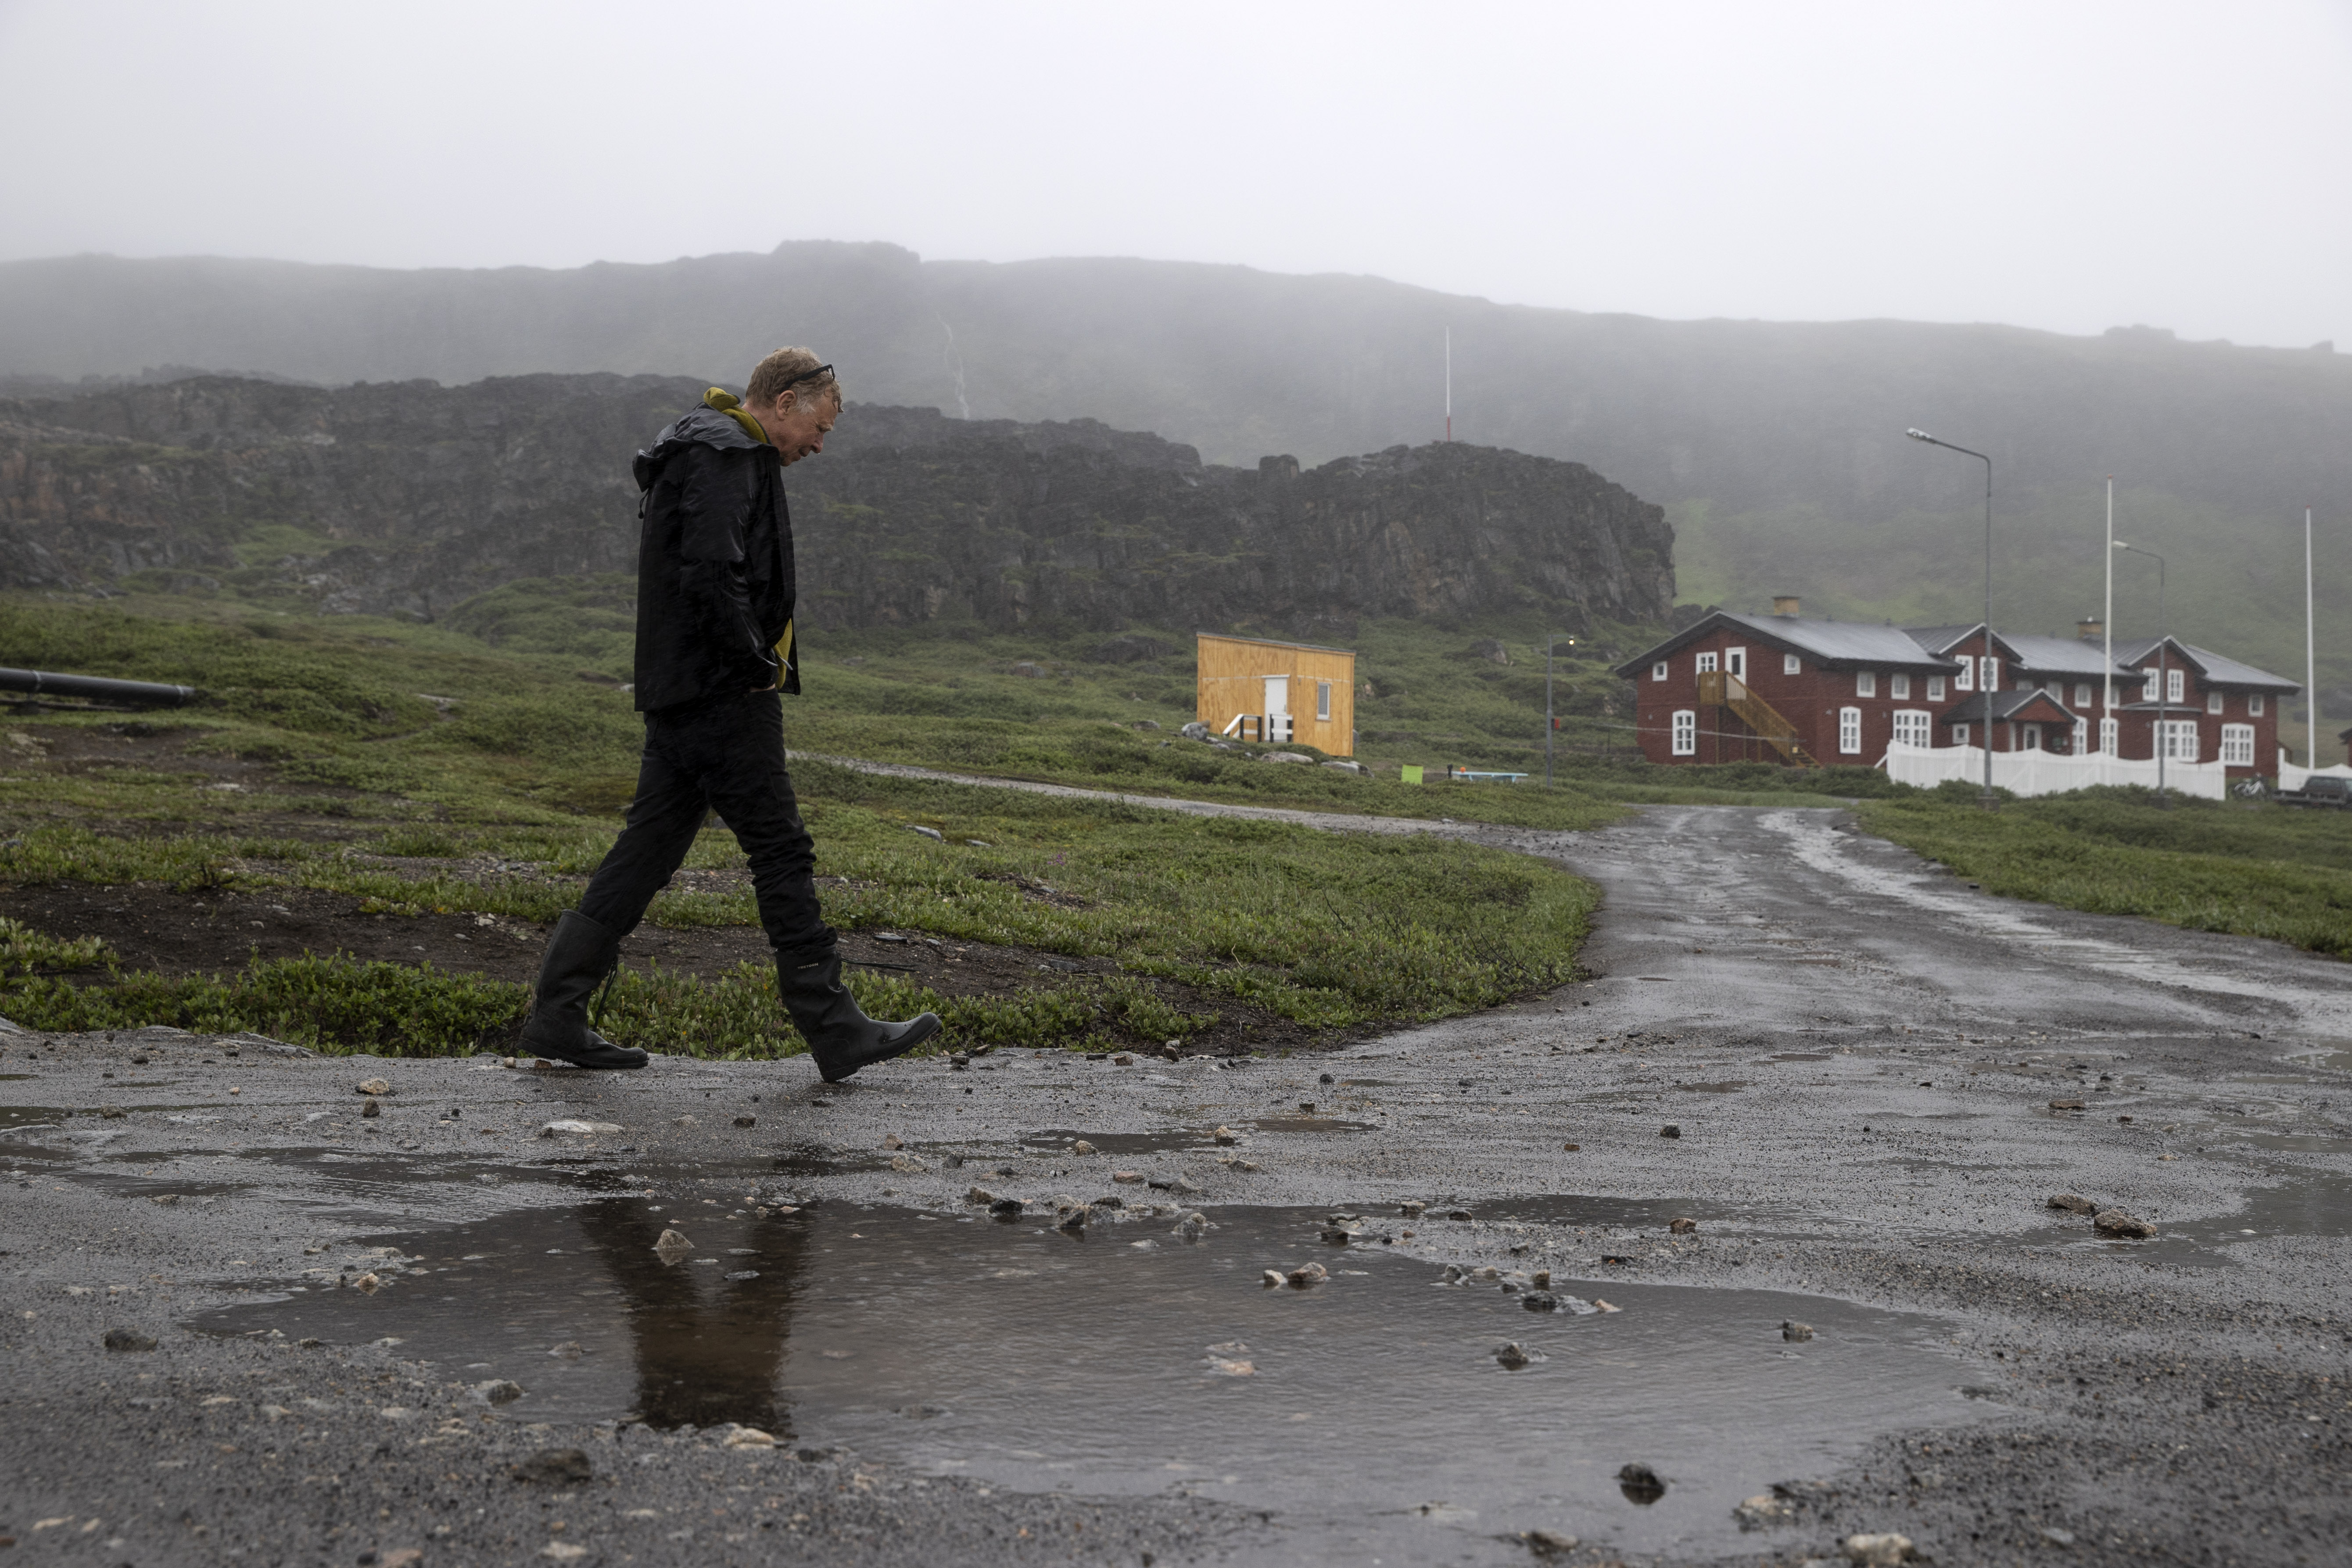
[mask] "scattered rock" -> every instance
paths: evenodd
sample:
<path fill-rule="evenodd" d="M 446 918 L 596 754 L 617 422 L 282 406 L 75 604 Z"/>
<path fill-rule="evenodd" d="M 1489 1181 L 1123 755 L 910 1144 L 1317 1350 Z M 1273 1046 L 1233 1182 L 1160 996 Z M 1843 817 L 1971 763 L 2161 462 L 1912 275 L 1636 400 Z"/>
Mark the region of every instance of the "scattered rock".
<path fill-rule="evenodd" d="M 1580 1144 L 1574 1142 L 1567 1142 L 1562 1145 L 1563 1152 L 1580 1152 Z"/>
<path fill-rule="evenodd" d="M 2094 1226 L 2100 1234 L 2128 1238 L 2147 1238 L 2156 1236 L 2156 1227 L 2151 1224 L 2117 1208 L 2097 1213 L 2094 1219 Z"/>
<path fill-rule="evenodd" d="M 1667 1484 L 1649 1465 L 1637 1462 L 1622 1466 L 1617 1476 L 1621 1491 L 1629 1500 L 1643 1506 L 1651 1505 L 1662 1499 L 1667 1489 Z"/>
<path fill-rule="evenodd" d="M 982 1206 L 992 1205 L 996 1200 L 994 1194 L 987 1189 L 975 1185 L 968 1190 L 965 1201 L 970 1204 Z"/>
<path fill-rule="evenodd" d="M 1170 1183 L 1168 1189 L 1181 1194 L 1198 1194 L 1206 1190 L 1184 1177 L 1179 1176 Z"/>
<path fill-rule="evenodd" d="M 1678 1124 L 1666 1124 L 1662 1128 L 1659 1135 L 1663 1138 L 1678 1139 L 1682 1136 Z"/>
<path fill-rule="evenodd" d="M 152 1337 L 131 1330 L 119 1328 L 107 1331 L 100 1341 L 107 1351 L 118 1352 L 152 1352 L 157 1348 L 157 1341 Z"/>
<path fill-rule="evenodd" d="M 1253 1362 L 1245 1359 L 1234 1359 L 1212 1355 L 1206 1359 L 1206 1363 L 1213 1372 L 1225 1376 L 1250 1376 L 1255 1374 L 1255 1369 Z"/>
<path fill-rule="evenodd" d="M 1285 1282 L 1285 1275 L 1279 1269 L 1268 1268 L 1262 1272 L 1261 1281 L 1263 1286 L 1269 1289 L 1281 1287 Z"/>
<path fill-rule="evenodd" d="M 896 1154 L 889 1160 L 889 1169 L 904 1173 L 922 1173 L 928 1169 L 921 1161 L 907 1154 Z"/>
<path fill-rule="evenodd" d="M 1264 763 L 1310 763 L 1313 759 L 1302 753 L 1285 752 L 1270 752 L 1257 759 Z"/>
<path fill-rule="evenodd" d="M 1747 1499 L 1733 1509 L 1735 1521 L 1742 1531 L 1749 1531 L 1792 1521 L 1796 1510 L 1789 1500 L 1768 1491 Z"/>
<path fill-rule="evenodd" d="M 1864 1533 L 1850 1534 L 1840 1542 L 1841 1549 L 1849 1562 L 1873 1568 L 1889 1568 L 1910 1560 L 1914 1554 L 1913 1542 L 1906 1536 L 1896 1532 Z"/>
<path fill-rule="evenodd" d="M 1448 1212 L 1446 1216 L 1449 1220 L 1464 1222 L 1469 1221 L 1472 1217 L 1471 1212 L 1465 1209 L 1457 1208 Z"/>
<path fill-rule="evenodd" d="M 1090 1156 L 1096 1152 L 1096 1147 L 1089 1142 L 1082 1139 L 1074 1142 L 1070 1151 L 1075 1156 Z"/>
<path fill-rule="evenodd" d="M 1590 1304 L 1591 1311 L 1599 1313 L 1609 1314 L 1620 1312 L 1623 1310 L 1602 1300 L 1595 1297 Z"/>
<path fill-rule="evenodd" d="M 777 1440 L 772 1434 L 758 1428 L 740 1425 L 732 1427 L 722 1439 L 721 1447 L 731 1448 L 772 1448 L 778 1446 Z"/>
<path fill-rule="evenodd" d="M 517 1383 L 505 1379 L 493 1379 L 473 1385 L 470 1391 L 473 1395 L 484 1403 L 496 1406 L 508 1405 L 523 1396 L 526 1391 Z"/>
<path fill-rule="evenodd" d="M 2077 1542 L 2075 1533 L 2060 1527 L 2042 1527 L 2038 1531 L 2041 1538 L 2053 1545 L 2071 1547 Z"/>
<path fill-rule="evenodd" d="M 723 1277 L 727 1281 L 740 1282 L 754 1279 L 760 1277 L 758 1270 L 749 1269 L 742 1269 L 727 1272 Z"/>
<path fill-rule="evenodd" d="M 1112 1183 L 1128 1185 L 1143 1184 L 1145 1178 L 1142 1173 L 1132 1171 L 1117 1171 L 1111 1174 Z"/>
<path fill-rule="evenodd" d="M 1177 732 L 1185 739 L 1204 742 L 1211 738 L 1212 732 L 1208 725 L 1203 722 L 1196 721 L 1183 724 Z"/>
<path fill-rule="evenodd" d="M 1327 1269 L 1320 1263 L 1310 1263 L 1289 1271 L 1286 1277 L 1287 1282 L 1294 1289 L 1306 1289 L 1327 1281 L 1329 1277 Z"/>
<path fill-rule="evenodd" d="M 2084 1215 L 2092 1215 L 2097 1212 L 2096 1205 L 2093 1201 L 2082 1196 L 2071 1194 L 2061 1194 L 2051 1195 L 2047 1201 L 2047 1206 L 2053 1209 Z"/>
<path fill-rule="evenodd" d="M 585 1352 L 583 1346 L 576 1341 L 562 1342 L 550 1348 L 546 1352 L 549 1357 L 569 1361 L 578 1361 Z"/>
<path fill-rule="evenodd" d="M 1189 1242 L 1199 1240 L 1210 1226 L 1205 1215 L 1197 1211 L 1188 1211 L 1181 1215 L 1173 1234 Z"/>
<path fill-rule="evenodd" d="M 1225 1146 L 1234 1145 L 1239 1142 L 1238 1135 L 1234 1133 L 1227 1127 L 1222 1125 L 1213 1130 L 1213 1138 L 1216 1144 Z"/>
<path fill-rule="evenodd" d="M 1409 1218 L 1417 1217 L 1426 1211 L 1426 1204 L 1418 1200 L 1406 1200 L 1399 1205 L 1399 1211 L 1402 1215 Z"/>
<path fill-rule="evenodd" d="M 99 1108 L 98 1114 L 103 1120 L 120 1120 L 124 1118 L 126 1113 L 122 1107 L 113 1105 L 106 1105 Z"/>
<path fill-rule="evenodd" d="M 1669 1222 L 1670 1234 L 1685 1235 L 1696 1232 L 1699 1227 L 1695 1220 L 1685 1217 L 1675 1217 Z"/>
<path fill-rule="evenodd" d="M 517 1480 L 553 1485 L 584 1483 L 593 1479 L 593 1468 L 588 1456 L 580 1448 L 550 1448 L 540 1450 L 512 1468 L 511 1473 Z"/>
<path fill-rule="evenodd" d="M 150 1201 L 159 1205 L 167 1206 L 177 1205 L 181 1200 L 181 1194 L 152 1194 Z"/>
<path fill-rule="evenodd" d="M 693 1252 L 694 1244 L 681 1233 L 672 1228 L 664 1228 L 653 1249 L 667 1262 Z"/>
<path fill-rule="evenodd" d="M 1024 1209 L 1023 1200 L 1011 1197 L 994 1199 L 988 1206 L 992 1216 L 1002 1221 L 1013 1221 L 1021 1218 Z"/>
<path fill-rule="evenodd" d="M 898 1134 L 888 1134 L 881 1142 L 879 1147 L 885 1150 L 899 1150 L 905 1146 L 902 1139 Z"/>
<path fill-rule="evenodd" d="M 543 1138 L 551 1138 L 559 1134 L 566 1134 L 588 1136 L 618 1133 L 625 1130 L 620 1124 L 576 1119 L 557 1119 L 543 1125 L 540 1135 Z"/>
<path fill-rule="evenodd" d="M 1813 1339 L 1815 1331 L 1809 1324 L 1794 1321 L 1784 1321 L 1780 1328 L 1784 1341 L 1791 1342 L 1808 1342 Z"/>
<path fill-rule="evenodd" d="M 380 1102 L 373 1098 L 364 1102 L 362 1110 L 361 1113 L 363 1119 L 378 1118 L 381 1113 Z"/>
<path fill-rule="evenodd" d="M 1549 1530 L 1533 1530 L 1523 1533 L 1521 1538 L 1535 1555 L 1546 1558 L 1566 1554 L 1574 1551 L 1579 1543 L 1579 1538 Z"/>
<path fill-rule="evenodd" d="M 393 1087 L 386 1079 L 372 1078 L 362 1081 L 356 1087 L 356 1091 L 367 1096 L 383 1096 L 393 1093 Z"/>
<path fill-rule="evenodd" d="M 367 1295 L 372 1295 L 383 1287 L 384 1281 L 374 1272 L 371 1271 L 361 1275 L 351 1281 L 352 1287 Z"/>
<path fill-rule="evenodd" d="M 1066 1232 L 1084 1231 L 1091 1217 L 1091 1205 L 1078 1204 L 1062 1212 L 1057 1227 Z"/>
<path fill-rule="evenodd" d="M 733 1119 L 733 1124 L 736 1128 L 747 1130 L 756 1126 L 756 1117 L 750 1115 L 740 1115 Z"/>
<path fill-rule="evenodd" d="M 1522 1307 L 1530 1311 L 1549 1312 L 1558 1310 L 1559 1304 L 1558 1298 L 1547 1290 L 1538 1289 L 1528 1292 L 1522 1299 Z"/>
<path fill-rule="evenodd" d="M 1128 1053 L 1118 1053 L 1110 1058 L 1114 1065 L 1124 1067 L 1133 1065 L 1134 1058 L 1132 1055 Z"/>
<path fill-rule="evenodd" d="M 1494 1359 L 1507 1370 L 1518 1370 L 1541 1358 L 1537 1352 L 1531 1352 L 1517 1342 L 1507 1342 L 1494 1352 Z"/>
<path fill-rule="evenodd" d="M 2054 1111 L 2078 1111 L 2084 1109 L 2084 1102 L 2079 1099 L 2053 1100 L 2047 1101 L 2048 1109 Z"/>
<path fill-rule="evenodd" d="M 559 1563 L 573 1562 L 587 1555 L 590 1548 L 577 1543 L 560 1541 L 551 1541 L 541 1548 L 539 1555 Z"/>

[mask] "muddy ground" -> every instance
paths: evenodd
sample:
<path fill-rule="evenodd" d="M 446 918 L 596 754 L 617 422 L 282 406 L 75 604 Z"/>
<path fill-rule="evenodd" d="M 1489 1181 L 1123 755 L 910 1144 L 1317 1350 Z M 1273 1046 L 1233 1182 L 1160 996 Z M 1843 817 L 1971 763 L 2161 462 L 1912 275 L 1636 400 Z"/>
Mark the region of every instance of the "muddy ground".
<path fill-rule="evenodd" d="M 505 1070 L 486 1061 L 304 1059 L 255 1041 L 9 1037 L 0 1061 L 0 1302 L 13 1377 L 0 1405 L 0 1533 L 66 1563 L 867 1562 L 1801 1563 L 1901 1549 L 1948 1563 L 2335 1563 L 2352 1537 L 2352 1328 L 2343 1287 L 2352 1258 L 2352 991 L 2343 966 L 2267 944 L 1993 900 L 1819 811 L 1663 807 L 1599 834 L 1477 836 L 1575 865 L 1607 890 L 1588 984 L 1490 1014 L 1286 1058 L 1099 1061 L 1024 1051 L 889 1065 L 828 1089 L 800 1061 L 735 1066 L 666 1058 L 634 1076 Z M 2053 1195 L 2153 1226 L 2126 1239 Z M 354 1086 L 373 1075 L 392 1086 L 371 1120 Z M 1000 1220 L 970 1201 L 973 1186 L 1023 1205 Z M 1316 1261 L 1319 1284 L 1260 1283 Z M 1056 1198 L 1094 1205 L 1073 1229 Z"/>

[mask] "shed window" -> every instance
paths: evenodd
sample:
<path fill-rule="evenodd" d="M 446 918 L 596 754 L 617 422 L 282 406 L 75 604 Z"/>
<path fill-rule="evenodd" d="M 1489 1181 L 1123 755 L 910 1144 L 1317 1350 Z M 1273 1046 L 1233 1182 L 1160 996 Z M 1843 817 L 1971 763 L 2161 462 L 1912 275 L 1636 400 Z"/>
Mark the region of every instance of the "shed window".
<path fill-rule="evenodd" d="M 2250 694 L 2248 700 L 2248 712 L 2251 717 L 2262 717 L 2264 713 L 2265 698 L 2261 693 Z"/>
<path fill-rule="evenodd" d="M 1859 753 L 1862 750 L 1862 710 L 1857 707 L 1849 706 L 1841 709 L 1839 714 L 1839 751 L 1843 753 Z"/>
<path fill-rule="evenodd" d="M 1669 679 L 1670 666 L 1668 661 L 1662 660 L 1654 662 L 1652 668 L 1652 678 L 1654 681 L 1664 681 Z"/>
<path fill-rule="evenodd" d="M 2208 694 L 2207 709 L 2208 714 L 2220 715 L 2225 711 L 2225 694 L 2215 689 Z"/>
<path fill-rule="evenodd" d="M 1717 654 L 1712 651 L 1699 653 L 1696 657 L 1696 668 L 1700 673 L 1715 672 L 1717 668 Z"/>
<path fill-rule="evenodd" d="M 1877 679 L 1875 671 L 1864 670 L 1856 673 L 1855 695 L 1862 698 L 1874 698 L 1877 691 Z"/>
<path fill-rule="evenodd" d="M 1318 681 L 1317 688 L 1317 707 L 1316 717 L 1318 721 L 1328 722 L 1332 716 L 1332 683 L 1328 681 Z"/>
<path fill-rule="evenodd" d="M 1932 717 L 1926 710 L 1897 710 L 1893 716 L 1893 739 L 1899 743 L 1926 747 L 1932 745 Z"/>
<path fill-rule="evenodd" d="M 1801 672 L 1801 661 L 1800 656 L 1793 653 L 1784 653 L 1782 663 L 1783 675 L 1795 675 Z"/>
<path fill-rule="evenodd" d="M 1908 700 L 1911 696 L 1911 679 L 1907 673 L 1895 673 L 1890 678 L 1890 697 L 1896 700 Z"/>
<path fill-rule="evenodd" d="M 1947 694 L 1947 679 L 1942 676 L 1931 676 L 1927 679 L 1926 692 L 1926 699 L 1930 701 L 1945 700 Z"/>
<path fill-rule="evenodd" d="M 1673 712 L 1671 723 L 1671 753 L 1677 756 L 1696 755 L 1696 715 L 1695 710 L 1684 710 Z"/>
<path fill-rule="evenodd" d="M 2221 726 L 2221 759 L 2225 764 L 2236 766 L 2252 766 L 2254 758 L 2254 727 L 2250 724 L 2229 723 Z"/>

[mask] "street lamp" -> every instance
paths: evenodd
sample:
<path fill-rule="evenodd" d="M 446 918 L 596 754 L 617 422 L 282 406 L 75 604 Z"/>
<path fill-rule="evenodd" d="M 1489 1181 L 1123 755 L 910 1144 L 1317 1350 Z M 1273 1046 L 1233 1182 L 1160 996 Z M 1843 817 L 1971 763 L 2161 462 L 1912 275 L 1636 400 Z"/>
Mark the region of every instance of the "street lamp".
<path fill-rule="evenodd" d="M 1990 456 L 1944 441 L 1916 427 L 1905 431 L 1907 437 L 1975 458 L 1985 463 L 1984 632 L 1986 642 L 1985 656 L 1979 665 L 1979 683 L 1983 689 L 1985 763 L 1980 805 L 1990 810 L 1997 805 L 1992 782 L 1993 695 L 1990 616 L 1991 595 L 1993 463 Z"/>
<path fill-rule="evenodd" d="M 2157 561 L 2159 570 L 2158 714 L 2156 734 L 2156 750 L 2158 765 L 2158 797 L 2160 805 L 2169 805 L 2166 794 L 2166 757 L 2170 742 L 2167 723 L 2169 685 L 2167 659 L 2167 639 L 2164 632 L 2166 566 L 2164 558 L 2158 553 L 2116 540 L 2114 549 L 2142 555 Z"/>
<path fill-rule="evenodd" d="M 1577 640 L 1573 637 L 1560 637 L 1555 636 L 1547 642 L 1546 696 L 1546 789 L 1551 788 L 1553 784 L 1553 738 L 1556 729 L 1553 704 L 1553 648 L 1561 643 L 1573 647 Z"/>

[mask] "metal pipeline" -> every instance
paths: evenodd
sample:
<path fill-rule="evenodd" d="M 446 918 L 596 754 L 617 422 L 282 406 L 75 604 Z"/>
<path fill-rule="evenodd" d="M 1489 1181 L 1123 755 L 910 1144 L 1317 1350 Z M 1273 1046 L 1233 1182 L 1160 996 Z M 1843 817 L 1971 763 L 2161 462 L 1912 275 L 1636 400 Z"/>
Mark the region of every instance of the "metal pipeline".
<path fill-rule="evenodd" d="M 20 691 L 37 695 L 82 698 L 152 706 L 173 706 L 193 701 L 200 693 L 194 687 L 98 677 L 0 668 L 0 690 Z"/>

